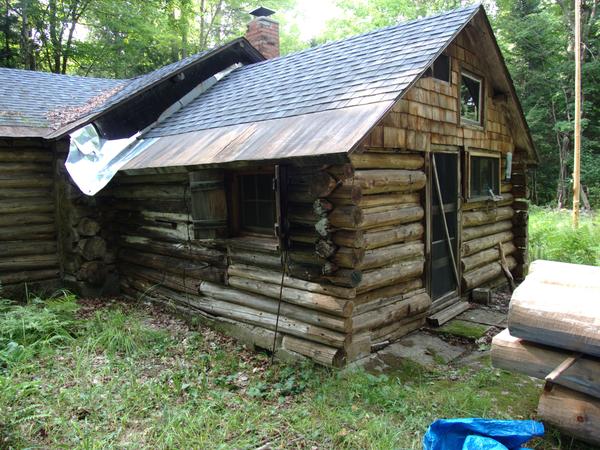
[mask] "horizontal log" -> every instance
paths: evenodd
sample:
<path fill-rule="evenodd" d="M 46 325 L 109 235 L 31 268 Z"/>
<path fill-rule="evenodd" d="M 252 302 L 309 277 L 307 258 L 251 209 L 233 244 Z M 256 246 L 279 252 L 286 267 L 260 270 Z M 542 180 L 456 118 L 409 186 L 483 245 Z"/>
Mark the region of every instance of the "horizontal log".
<path fill-rule="evenodd" d="M 480 209 L 495 208 L 503 206 L 511 205 L 513 202 L 513 195 L 509 193 L 505 193 L 501 195 L 502 199 L 498 200 L 494 200 L 490 199 L 481 201 L 465 202 L 462 207 L 463 211 L 470 211 Z"/>
<path fill-rule="evenodd" d="M 119 273 L 139 283 L 147 283 L 143 291 L 154 287 L 163 286 L 180 293 L 193 294 L 198 294 L 198 286 L 202 280 L 193 277 L 176 274 L 172 274 L 155 270 L 156 269 L 147 268 L 131 263 L 119 265 Z"/>
<path fill-rule="evenodd" d="M 8 174 L 4 175 L 0 173 L 0 189 L 13 188 L 48 188 L 52 187 L 53 183 L 53 179 L 51 177 L 47 177 L 33 176 L 23 177 L 18 174 Z"/>
<path fill-rule="evenodd" d="M 0 240 L 7 240 L 11 241 L 20 240 L 46 240 L 54 238 L 56 234 L 55 224 L 44 224 L 42 225 L 12 226 L 6 227 L 0 227 Z"/>
<path fill-rule="evenodd" d="M 198 289 L 201 294 L 213 298 L 253 308 L 275 314 L 279 313 L 284 316 L 311 324 L 321 326 L 325 328 L 342 332 L 350 331 L 352 322 L 348 319 L 338 317 L 299 306 L 282 301 L 281 303 L 276 299 L 255 293 L 250 293 L 236 289 L 208 282 L 201 282 Z"/>
<path fill-rule="evenodd" d="M 343 348 L 352 340 L 349 335 L 302 322 L 285 316 L 277 316 L 277 314 L 270 313 L 212 298 L 196 296 L 189 296 L 188 304 L 194 307 L 213 315 L 226 317 L 246 323 L 274 330 L 277 322 L 280 333 L 289 334 L 337 348 Z"/>
<path fill-rule="evenodd" d="M 175 243 L 158 241 L 143 237 L 135 236 L 125 235 L 120 238 L 120 245 L 130 248 L 142 251 L 147 251 L 167 256 L 177 257 L 196 262 L 206 262 L 219 267 L 225 267 L 226 263 L 226 254 L 222 251 L 202 246 L 200 243 L 193 241 L 184 241 Z"/>
<path fill-rule="evenodd" d="M 363 194 L 363 190 L 357 185 L 347 182 L 347 184 L 343 184 L 338 186 L 327 196 L 328 200 L 332 201 L 334 204 L 338 203 L 342 199 L 347 199 L 349 204 L 356 204 L 362 200 Z"/>
<path fill-rule="evenodd" d="M 505 329 L 494 337 L 492 341 L 491 356 L 493 366 L 508 371 L 520 373 L 543 380 L 548 375 L 564 361 L 573 355 L 572 352 L 553 347 L 533 343 L 510 335 L 509 329 Z M 600 360 L 583 355 L 561 374 L 555 382 L 570 389 L 578 391 L 600 399 L 600 380 L 597 376 L 600 372 Z"/>
<path fill-rule="evenodd" d="M 146 175 L 127 175 L 120 172 L 112 181 L 111 184 L 116 187 L 122 185 L 142 185 L 165 184 L 174 184 L 189 185 L 189 176 L 187 172 L 177 173 L 156 174 Z"/>
<path fill-rule="evenodd" d="M 600 288 L 565 286 L 540 282 L 534 279 L 530 280 L 527 278 L 513 293 L 509 309 L 509 328 L 512 335 L 529 341 L 575 351 L 594 356 L 600 356 L 600 334 L 598 330 L 600 326 Z"/>
<path fill-rule="evenodd" d="M 414 260 L 400 262 L 374 270 L 362 273 L 362 281 L 358 288 L 357 293 L 362 293 L 389 285 L 394 284 L 414 278 L 422 275 L 425 261 L 422 257 Z"/>
<path fill-rule="evenodd" d="M 55 216 L 53 212 L 45 213 L 35 213 L 32 212 L 28 213 L 6 214 L 0 214 L 0 227 L 25 226 L 30 225 L 53 224 L 55 220 Z"/>
<path fill-rule="evenodd" d="M 364 247 L 368 250 L 374 249 L 406 241 L 410 241 L 422 238 L 424 233 L 424 228 L 422 224 L 417 222 L 404 225 L 399 225 L 381 229 L 372 229 L 364 233 Z"/>
<path fill-rule="evenodd" d="M 353 185 L 360 186 L 363 194 L 374 194 L 386 192 L 409 192 L 422 190 L 426 183 L 426 177 L 424 171 L 414 170 L 404 170 L 380 169 L 378 170 L 357 170 L 351 180 Z"/>
<path fill-rule="evenodd" d="M 396 244 L 366 251 L 362 260 L 356 267 L 362 270 L 366 270 L 384 266 L 406 259 L 418 256 L 424 257 L 424 244 L 421 242 L 408 242 L 410 243 Z"/>
<path fill-rule="evenodd" d="M 60 276 L 60 272 L 58 268 L 52 269 L 35 270 L 14 272 L 4 273 L 0 273 L 0 283 L 4 286 L 17 283 L 37 281 L 58 279 Z"/>
<path fill-rule="evenodd" d="M 424 326 L 426 322 L 426 313 L 424 313 L 402 319 L 398 321 L 376 329 L 371 332 L 371 339 L 374 344 L 377 344 L 383 341 L 387 341 L 391 343 L 408 334 Z"/>
<path fill-rule="evenodd" d="M 426 312 L 431 305 L 431 299 L 425 291 L 418 294 L 410 296 L 404 296 L 397 301 L 388 305 L 383 306 L 375 310 L 363 313 L 352 318 L 352 329 L 354 333 L 367 329 L 371 330 L 405 318 L 411 316 Z"/>
<path fill-rule="evenodd" d="M 511 231 L 505 231 L 503 232 L 470 240 L 462 243 L 461 250 L 461 256 L 469 256 L 481 251 L 495 246 L 499 243 L 507 242 L 512 240 L 514 236 Z"/>
<path fill-rule="evenodd" d="M 291 351 L 307 357 L 316 362 L 331 367 L 343 367 L 346 362 L 346 355 L 344 349 L 338 349 L 287 335 L 283 337 L 282 346 L 285 350 Z"/>
<path fill-rule="evenodd" d="M 569 434 L 580 440 L 587 442 L 596 446 L 600 446 L 600 405 L 600 399 L 576 392 L 564 387 L 555 385 L 547 390 L 543 390 L 537 409 L 539 417 L 546 423 L 553 425 L 565 433 Z"/>
<path fill-rule="evenodd" d="M 142 200 L 147 200 L 180 199 L 189 198 L 190 192 L 189 186 L 183 186 L 168 184 L 162 185 L 127 186 L 121 186 L 113 187 L 104 194 L 119 199 Z"/>
<path fill-rule="evenodd" d="M 514 210 L 510 207 L 502 207 L 486 211 L 473 211 L 467 212 L 462 215 L 463 225 L 465 227 L 481 225 L 489 223 L 498 222 L 512 218 L 514 214 Z"/>
<path fill-rule="evenodd" d="M 52 192 L 52 188 L 26 188 L 2 188 L 0 191 L 0 202 L 2 202 L 6 199 L 13 200 L 17 199 L 36 198 L 46 198 L 49 202 L 53 202 Z"/>
<path fill-rule="evenodd" d="M 354 168 L 351 164 L 348 163 L 344 164 L 329 166 L 325 171 L 339 181 L 347 179 L 353 177 L 354 173 Z"/>
<path fill-rule="evenodd" d="M 493 262 L 481 267 L 480 267 L 468 272 L 463 273 L 462 281 L 463 287 L 463 292 L 481 286 L 485 283 L 500 277 L 503 275 L 503 271 L 499 262 Z M 515 259 L 510 256 L 506 258 L 509 269 L 513 269 L 517 264 Z"/>
<path fill-rule="evenodd" d="M 19 200 L 14 200 L 6 199 L 0 200 L 0 214 L 11 214 L 34 213 L 53 213 L 55 209 L 53 199 L 49 196 L 46 198 L 27 198 Z"/>
<path fill-rule="evenodd" d="M 128 199 L 120 200 L 108 199 L 105 201 L 107 206 L 117 211 L 136 211 L 140 212 L 145 211 L 154 211 L 180 213 L 191 213 L 191 204 L 189 198 L 185 198 L 162 199 L 154 199 L 150 198 L 143 200 L 134 200 Z"/>
<path fill-rule="evenodd" d="M 336 207 L 329 215 L 327 219 L 332 227 L 337 228 L 351 228 L 349 229 L 357 228 L 363 222 L 363 211 L 361 208 L 353 206 L 342 206 L 340 207 Z"/>
<path fill-rule="evenodd" d="M 346 299 L 335 297 L 317 292 L 312 292 L 287 286 L 281 288 L 280 284 L 245 278 L 230 275 L 228 278 L 228 284 L 233 287 L 241 290 L 267 296 L 276 299 L 280 299 L 280 294 L 283 301 L 293 304 L 343 317 L 349 317 L 352 313 L 353 306 L 352 302 Z"/>
<path fill-rule="evenodd" d="M 54 158 L 53 153 L 47 149 L 34 150 L 14 149 L 8 149 L 4 148 L 0 150 L 0 162 L 34 162 L 38 163 L 43 162 L 52 162 Z"/>
<path fill-rule="evenodd" d="M 329 285 L 325 283 L 315 283 L 299 279 L 285 275 L 283 279 L 284 286 L 310 292 L 323 294 L 346 299 L 352 299 L 357 295 L 355 289 Z M 270 271 L 246 265 L 230 265 L 227 271 L 229 276 L 235 276 L 252 280 L 261 281 L 266 283 L 281 284 L 282 276 L 280 272 Z"/>
<path fill-rule="evenodd" d="M 416 154 L 404 153 L 355 153 L 350 155 L 350 159 L 353 166 L 357 169 L 406 169 L 413 170 L 422 168 L 424 164 L 424 158 L 420 155 Z"/>
<path fill-rule="evenodd" d="M 313 200 L 317 198 L 328 197 L 336 187 L 338 183 L 331 175 L 323 171 L 312 171 L 312 173 L 290 174 L 289 179 L 291 185 L 290 189 L 291 191 L 299 189 L 298 186 L 300 186 L 300 189 L 304 189 L 308 191 L 309 195 Z"/>
<path fill-rule="evenodd" d="M 463 228 L 462 235 L 463 241 L 467 241 L 484 236 L 492 235 L 500 232 L 512 230 L 513 226 L 512 222 L 509 220 L 504 220 L 506 221 L 495 222 L 491 224 L 482 225 L 473 227 L 467 227 Z"/>
<path fill-rule="evenodd" d="M 41 255 L 56 254 L 57 248 L 56 240 L 42 241 L 20 241 L 16 240 L 14 241 L 0 241 L 0 255 L 4 256 Z"/>
<path fill-rule="evenodd" d="M 379 227 L 415 222 L 421 220 L 424 216 L 424 211 L 421 206 L 407 207 L 400 207 L 388 206 L 386 207 L 371 208 L 363 210 L 363 219 L 358 226 L 362 229 L 369 229 Z"/>
<path fill-rule="evenodd" d="M 367 292 L 357 296 L 354 300 L 354 314 L 361 314 L 378 308 L 384 306 L 397 300 L 398 297 L 407 294 L 412 294 L 423 288 L 423 282 L 421 278 L 413 278 L 413 279 Z"/>
<path fill-rule="evenodd" d="M 182 276 L 203 280 L 218 282 L 223 282 L 224 276 L 224 270 L 212 266 L 207 264 L 199 264 L 188 260 L 130 249 L 124 251 L 120 251 L 118 256 L 119 260 L 162 271 Z"/>
<path fill-rule="evenodd" d="M 467 257 L 463 257 L 461 261 L 462 272 L 467 272 L 481 266 L 493 261 L 500 261 L 500 253 L 497 247 L 487 249 L 479 252 Z M 516 247 L 510 241 L 503 244 L 504 255 L 510 255 L 516 252 Z"/>
<path fill-rule="evenodd" d="M 51 178 L 52 178 L 52 165 L 46 164 L 39 162 L 0 162 L 0 173 L 5 174 L 21 174 L 27 176 L 37 174 L 37 176 L 41 176 L 44 174 Z"/>
<path fill-rule="evenodd" d="M 282 266 L 280 255 L 246 251 L 237 250 L 233 253 L 232 251 L 229 255 L 230 260 L 235 264 L 243 264 L 253 266 L 263 267 L 281 270 Z"/>
<path fill-rule="evenodd" d="M 58 258 L 57 254 L 37 255 L 7 256 L 3 254 L 0 258 L 0 271 L 12 271 L 10 272 L 35 269 L 41 269 L 56 268 L 58 265 Z"/>
<path fill-rule="evenodd" d="M 357 200 L 350 197 L 340 197 L 331 199 L 332 203 L 337 206 L 346 205 L 353 205 L 362 208 L 367 208 L 402 204 L 405 205 L 416 205 L 421 203 L 419 192 L 407 193 L 390 192 L 381 194 L 367 195 L 362 196 Z"/>

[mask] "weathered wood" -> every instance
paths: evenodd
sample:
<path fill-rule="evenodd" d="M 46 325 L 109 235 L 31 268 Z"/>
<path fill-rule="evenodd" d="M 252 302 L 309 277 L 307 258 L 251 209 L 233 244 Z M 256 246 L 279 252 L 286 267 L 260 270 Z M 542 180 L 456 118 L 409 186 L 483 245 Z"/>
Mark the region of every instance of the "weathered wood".
<path fill-rule="evenodd" d="M 361 283 L 363 275 L 360 271 L 348 269 L 340 269 L 331 274 L 329 274 L 323 277 L 325 279 L 336 285 L 341 286 L 352 288 L 355 288 Z"/>
<path fill-rule="evenodd" d="M 49 224 L 53 224 L 55 219 L 53 213 L 20 213 L 18 214 L 0 214 L 0 227 L 26 226 L 30 225 Z"/>
<path fill-rule="evenodd" d="M 119 267 L 120 274 L 138 282 L 147 282 L 146 286 L 143 290 L 160 286 L 164 286 L 180 293 L 193 294 L 198 294 L 198 286 L 202 280 L 197 278 L 180 274 L 172 274 L 142 267 L 132 263 L 128 263 Z"/>
<path fill-rule="evenodd" d="M 36 198 L 46 198 L 49 203 L 53 202 L 52 201 L 52 188 L 2 188 L 0 191 L 0 199 L 8 199 L 13 200 L 23 198 L 23 199 Z"/>
<path fill-rule="evenodd" d="M 460 301 L 434 314 L 427 317 L 427 322 L 431 325 L 437 327 L 441 326 L 454 318 L 460 314 L 468 310 L 470 307 L 468 302 Z"/>
<path fill-rule="evenodd" d="M 353 205 L 362 208 L 368 208 L 393 205 L 415 205 L 420 203 L 420 194 L 417 192 L 402 193 L 392 192 L 388 193 L 360 196 L 359 200 L 356 200 L 350 197 L 343 197 L 331 198 L 332 203 L 337 206 L 344 205 Z"/>
<path fill-rule="evenodd" d="M 306 189 L 309 195 L 313 200 L 317 198 L 328 197 L 333 191 L 337 187 L 338 183 L 331 175 L 324 171 L 313 171 L 308 174 L 291 174 L 290 177 L 291 191 L 299 190 L 297 186 L 304 186 L 300 190 Z"/>
<path fill-rule="evenodd" d="M 100 224 L 97 221 L 87 217 L 83 217 L 78 223 L 76 228 L 79 235 L 88 237 L 97 235 L 101 228 Z"/>
<path fill-rule="evenodd" d="M 191 207 L 194 226 L 194 237 L 197 239 L 209 239 L 222 238 L 228 236 L 228 217 L 227 200 L 224 182 L 224 170 L 220 169 L 204 169 L 189 173 L 190 185 Z"/>
<path fill-rule="evenodd" d="M 562 431 L 575 437 L 583 441 L 596 445 L 600 445 L 600 403 L 600 399 L 583 394 L 554 384 L 551 388 L 543 391 L 538 406 L 538 415 L 545 422 L 555 426 Z"/>
<path fill-rule="evenodd" d="M 357 170 L 351 180 L 353 184 L 361 187 L 363 194 L 374 194 L 386 192 L 406 192 L 417 191 L 423 188 L 426 182 L 426 177 L 424 172 L 417 170 L 392 170 L 381 169 L 377 170 Z"/>
<path fill-rule="evenodd" d="M 412 278 L 414 279 L 388 286 L 365 293 L 358 296 L 354 299 L 354 313 L 359 314 L 376 309 L 381 306 L 394 302 L 400 295 L 417 293 L 422 288 L 423 284 L 422 279 L 418 278 Z"/>
<path fill-rule="evenodd" d="M 426 313 L 405 318 L 372 331 L 371 336 L 372 341 L 376 344 L 382 341 L 387 341 L 391 343 L 408 334 L 424 326 L 426 321 L 425 317 Z"/>
<path fill-rule="evenodd" d="M 37 270 L 23 271 L 0 274 L 0 282 L 4 286 L 23 282 L 27 282 L 58 279 L 60 276 L 60 272 L 58 268 L 54 269 L 49 269 Z"/>
<path fill-rule="evenodd" d="M 48 177 L 23 177 L 19 174 L 4 174 L 6 175 L 0 173 L 0 189 L 13 188 L 51 188 L 53 184 L 52 178 Z"/>
<path fill-rule="evenodd" d="M 592 288 L 600 289 L 600 267 L 585 265 L 542 260 L 536 260 L 530 264 L 529 271 L 527 279 L 549 284 L 556 284 L 569 287 Z"/>
<path fill-rule="evenodd" d="M 54 238 L 56 234 L 56 231 L 54 223 L 49 224 L 21 226 L 0 227 L 0 240 L 6 240 L 10 241 L 21 240 L 46 240 Z"/>
<path fill-rule="evenodd" d="M 534 279 L 527 278 L 513 293 L 509 311 L 509 328 L 512 335 L 529 341 L 561 348 L 596 356 L 600 356 L 600 302 L 600 288 L 585 288 L 544 283 Z"/>
<path fill-rule="evenodd" d="M 411 242 L 407 243 L 391 245 L 366 251 L 361 261 L 357 261 L 357 265 L 353 266 L 362 270 L 366 270 L 384 266 L 409 258 L 420 256 L 424 257 L 424 244 L 421 242 Z"/>
<path fill-rule="evenodd" d="M 362 273 L 362 281 L 359 286 L 357 292 L 362 293 L 385 286 L 408 280 L 419 276 L 423 273 L 425 260 L 421 257 L 413 260 L 392 264 L 392 265 Z"/>
<path fill-rule="evenodd" d="M 357 185 L 347 182 L 347 184 L 343 184 L 338 186 L 326 197 L 335 204 L 340 202 L 338 201 L 345 199 L 344 203 L 352 204 L 356 204 L 362 200 L 363 194 L 362 189 Z"/>
<path fill-rule="evenodd" d="M 292 277 L 286 275 L 283 279 L 284 286 L 301 290 L 338 297 L 346 299 L 353 299 L 356 295 L 356 289 L 348 288 L 321 283 L 315 283 L 306 281 Z M 245 265 L 230 265 L 227 271 L 229 276 L 235 276 L 279 285 L 281 282 L 281 273 L 262 269 Z"/>
<path fill-rule="evenodd" d="M 413 170 L 422 168 L 424 164 L 424 159 L 420 154 L 402 153 L 368 153 L 354 153 L 350 155 L 350 159 L 353 166 L 357 169 L 404 169 Z"/>
<path fill-rule="evenodd" d="M 410 241 L 422 238 L 425 229 L 421 223 L 411 223 L 406 225 L 402 225 L 381 229 L 372 229 L 364 233 L 364 247 L 368 250 L 374 249 L 406 241 Z"/>
<path fill-rule="evenodd" d="M 426 291 L 418 294 L 409 296 L 404 296 L 400 298 L 395 302 L 377 309 L 352 317 L 352 328 L 353 332 L 357 332 L 367 329 L 374 329 L 398 320 L 427 311 L 431 305 L 431 300 Z"/>
<path fill-rule="evenodd" d="M 77 279 L 88 283 L 94 286 L 100 286 L 105 281 L 108 271 L 106 265 L 101 261 L 87 261 L 82 263 L 79 269 L 76 274 Z"/>
<path fill-rule="evenodd" d="M 468 272 L 463 273 L 462 282 L 464 291 L 472 289 L 476 287 L 481 287 L 485 283 L 502 275 L 502 268 L 499 262 L 493 262 L 481 267 L 480 267 Z M 508 257 L 507 260 L 508 267 L 512 270 L 517 264 L 513 257 Z"/>
<path fill-rule="evenodd" d="M 542 380 L 573 353 L 559 348 L 537 344 L 512 336 L 507 328 L 493 338 L 491 350 L 492 364 L 496 367 L 509 371 L 522 373 Z M 583 355 L 579 358 L 567 369 L 561 375 L 555 382 L 570 389 L 578 391 L 600 399 L 600 359 Z"/>
<path fill-rule="evenodd" d="M 52 240 L 44 241 L 37 240 L 33 241 L 0 241 L 0 255 L 5 256 L 36 255 L 41 255 L 56 254 L 57 248 L 56 241 Z"/>
<path fill-rule="evenodd" d="M 463 227 L 462 237 L 463 241 L 467 241 L 484 236 L 487 236 L 505 231 L 509 231 L 513 228 L 513 224 L 509 219 L 504 221 L 497 222 L 490 224 L 483 225 L 472 227 Z"/>
<path fill-rule="evenodd" d="M 498 261 L 500 258 L 500 251 L 496 248 L 489 248 L 491 249 L 484 250 L 467 257 L 462 257 L 461 262 L 462 271 L 466 272 L 470 271 L 487 263 L 493 261 Z M 507 256 L 516 252 L 516 248 L 510 241 L 503 244 L 504 251 Z"/>
<path fill-rule="evenodd" d="M 241 290 L 267 296 L 272 298 L 279 299 L 280 293 L 283 300 L 289 303 L 325 312 L 336 316 L 349 317 L 352 313 L 353 303 L 347 299 L 339 298 L 317 292 L 312 292 L 287 286 L 284 286 L 282 290 L 278 283 L 267 282 L 255 279 L 244 278 L 230 275 L 228 278 L 228 284 L 233 287 Z"/>
<path fill-rule="evenodd" d="M 421 206 L 403 207 L 386 206 L 386 207 L 371 208 L 363 210 L 363 219 L 358 226 L 362 229 L 370 229 L 374 228 L 420 221 L 424 216 L 424 211 Z"/>
<path fill-rule="evenodd" d="M 466 227 L 481 225 L 501 221 L 512 218 L 514 214 L 514 210 L 510 207 L 502 207 L 486 211 L 475 211 L 465 212 L 462 216 L 463 226 Z"/>
<path fill-rule="evenodd" d="M 12 272 L 35 269 L 54 268 L 58 266 L 58 261 L 57 254 L 46 254 L 14 256 L 8 256 L 3 254 L 0 258 L 0 271 L 8 271 Z M 0 279 L 3 277 L 0 274 Z"/>
<path fill-rule="evenodd" d="M 321 326 L 325 328 L 342 332 L 348 332 L 351 328 L 351 321 L 346 319 L 309 309 L 282 301 L 280 307 L 277 299 L 254 293 L 250 293 L 209 282 L 201 282 L 198 287 L 200 294 L 213 298 L 275 314 L 279 313 L 287 317 L 305 322 L 311 324 Z"/>
<path fill-rule="evenodd" d="M 37 214 L 42 213 L 50 213 L 54 212 L 54 205 L 51 199 L 45 198 L 26 198 L 19 200 L 2 200 L 0 203 L 0 214 L 12 214 L 35 213 Z"/>
<path fill-rule="evenodd" d="M 339 228 L 351 228 L 349 229 L 357 228 L 363 221 L 364 216 L 361 208 L 353 206 L 341 206 L 335 208 L 329 215 L 327 219 L 332 227 Z"/>
<path fill-rule="evenodd" d="M 470 211 L 480 209 L 484 209 L 495 208 L 503 206 L 511 205 L 513 202 L 513 195 L 509 193 L 505 193 L 501 195 L 502 199 L 498 200 L 492 200 L 492 199 L 480 201 L 465 202 L 462 207 L 463 211 Z"/>
<path fill-rule="evenodd" d="M 509 242 L 514 238 L 513 233 L 510 231 L 503 232 L 488 236 L 486 236 L 463 242 L 461 249 L 461 256 L 469 256 L 481 251 L 495 246 L 499 243 Z"/>
<path fill-rule="evenodd" d="M 95 260 L 104 259 L 107 249 L 106 241 L 102 237 L 97 236 L 87 239 L 83 239 L 78 242 L 78 253 L 82 255 L 85 260 L 90 261 Z"/>
<path fill-rule="evenodd" d="M 287 350 L 298 353 L 326 366 L 337 367 L 343 367 L 346 362 L 346 355 L 344 350 L 335 348 L 286 335 L 283 338 L 282 343 L 282 347 Z"/>
<path fill-rule="evenodd" d="M 327 172 L 334 177 L 338 181 L 344 180 L 350 178 L 354 175 L 354 168 L 352 164 L 346 163 L 348 164 L 343 164 L 331 166 L 326 169 Z"/>
<path fill-rule="evenodd" d="M 365 256 L 365 249 L 346 247 L 340 247 L 331 259 L 331 261 L 339 267 L 347 268 L 351 269 L 358 268 L 362 267 Z"/>

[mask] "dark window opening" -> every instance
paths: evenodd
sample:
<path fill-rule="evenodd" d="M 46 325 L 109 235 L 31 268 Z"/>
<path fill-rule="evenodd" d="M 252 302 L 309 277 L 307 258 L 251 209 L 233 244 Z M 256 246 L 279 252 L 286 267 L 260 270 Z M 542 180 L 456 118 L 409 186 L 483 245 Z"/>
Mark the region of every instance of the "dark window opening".
<path fill-rule="evenodd" d="M 239 175 L 239 207 L 240 231 L 246 231 L 264 234 L 272 234 L 275 220 L 275 198 L 273 188 L 273 176 L 270 174 L 249 174 L 249 175 Z"/>
<path fill-rule="evenodd" d="M 461 118 L 476 123 L 481 123 L 481 96 L 482 92 L 481 87 L 481 80 L 475 78 L 462 72 L 461 81 L 460 97 L 461 99 Z"/>
<path fill-rule="evenodd" d="M 450 82 L 450 57 L 442 53 L 434 62 L 432 68 L 432 72 L 433 78 L 446 82 Z"/>
<path fill-rule="evenodd" d="M 500 194 L 500 159 L 496 157 L 474 156 L 470 157 L 470 198 L 485 197 L 492 197 Z"/>

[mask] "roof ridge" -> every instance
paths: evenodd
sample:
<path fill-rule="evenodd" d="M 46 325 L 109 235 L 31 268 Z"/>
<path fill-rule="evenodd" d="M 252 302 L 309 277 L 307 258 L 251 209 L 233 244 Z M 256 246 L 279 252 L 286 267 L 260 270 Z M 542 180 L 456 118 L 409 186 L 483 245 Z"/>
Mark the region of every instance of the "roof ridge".
<path fill-rule="evenodd" d="M 461 12 L 471 11 L 482 7 L 482 2 L 477 2 L 470 5 L 441 12 L 431 15 L 421 17 L 375 29 L 343 38 L 325 42 L 321 44 L 281 56 L 256 63 L 251 65 L 252 66 L 262 65 L 267 63 L 284 60 L 290 57 L 307 53 L 330 46 L 344 42 L 347 42 L 396 28 L 400 28 L 421 22 L 440 18 L 440 17 Z"/>

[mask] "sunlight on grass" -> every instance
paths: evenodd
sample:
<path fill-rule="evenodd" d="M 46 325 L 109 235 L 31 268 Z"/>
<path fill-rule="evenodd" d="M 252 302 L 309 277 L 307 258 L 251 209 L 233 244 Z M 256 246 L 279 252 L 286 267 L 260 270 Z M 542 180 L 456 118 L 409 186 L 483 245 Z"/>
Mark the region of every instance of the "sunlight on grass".
<path fill-rule="evenodd" d="M 572 228 L 571 212 L 567 210 L 556 210 L 537 207 L 532 206 L 530 211 L 529 232 L 530 260 L 543 259 L 573 263 L 593 265 L 600 265 L 600 216 L 589 213 L 581 215 L 580 227 L 576 230 Z"/>

